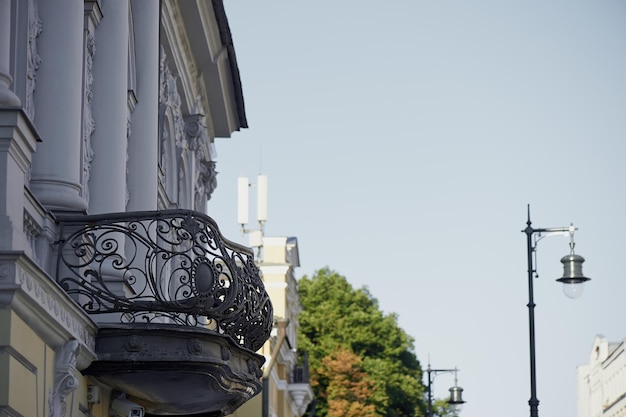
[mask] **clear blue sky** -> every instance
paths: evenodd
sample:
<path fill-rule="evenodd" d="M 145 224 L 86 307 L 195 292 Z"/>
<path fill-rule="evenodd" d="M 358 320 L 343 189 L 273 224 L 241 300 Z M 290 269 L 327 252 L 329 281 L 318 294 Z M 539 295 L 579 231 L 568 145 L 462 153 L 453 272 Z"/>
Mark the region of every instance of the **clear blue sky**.
<path fill-rule="evenodd" d="M 269 218 L 266 235 L 298 237 L 301 262 L 300 277 L 327 265 L 343 275 L 356 287 L 367 287 L 385 312 L 398 314 L 400 326 L 415 339 L 415 351 L 425 369 L 429 355 L 434 368 L 460 367 L 459 381 L 467 402 L 461 417 L 527 416 L 529 392 L 528 303 L 525 238 L 526 204 L 530 204 L 534 227 L 578 226 L 576 250 L 586 258 L 584 273 L 592 278 L 580 300 L 565 299 L 556 280 L 563 273 L 559 259 L 568 252 L 568 238 L 554 237 L 540 241 L 538 253 L 539 278 L 535 282 L 539 414 L 543 417 L 576 417 L 576 367 L 588 361 L 594 336 L 601 333 L 614 342 L 626 338 L 625 220 L 626 208 L 626 3 L 619 1 L 424 1 L 420 0 L 362 1 L 227 0 L 226 6 L 240 69 L 250 128 L 217 141 L 219 185 L 207 207 L 228 239 L 245 243 L 236 223 L 236 182 L 240 173 L 253 177 L 261 171 L 269 177 Z M 435 395 L 443 398 L 454 381 L 451 374 L 435 379 Z"/>

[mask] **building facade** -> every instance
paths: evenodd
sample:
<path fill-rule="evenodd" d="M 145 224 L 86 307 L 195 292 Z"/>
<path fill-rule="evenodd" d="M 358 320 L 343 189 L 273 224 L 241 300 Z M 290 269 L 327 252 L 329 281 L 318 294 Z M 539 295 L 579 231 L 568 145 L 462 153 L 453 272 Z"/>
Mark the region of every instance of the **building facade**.
<path fill-rule="evenodd" d="M 0 416 L 25 417 L 178 415 L 214 417 L 230 414 L 261 391 L 264 357 L 256 353 L 270 336 L 273 325 L 273 309 L 251 250 L 223 238 L 216 223 L 204 214 L 206 203 L 217 184 L 215 141 L 247 126 L 236 57 L 222 0 L 0 0 Z"/>
<path fill-rule="evenodd" d="M 308 360 L 305 352 L 299 351 L 297 338 L 299 327 L 298 318 L 302 308 L 299 299 L 298 286 L 295 276 L 295 268 L 300 266 L 298 245 L 296 237 L 262 237 L 262 260 L 259 265 L 263 275 L 264 283 L 273 305 L 276 325 L 271 337 L 258 352 L 266 358 L 263 376 L 263 392 L 249 401 L 237 410 L 231 417 L 302 417 L 313 398 L 313 392 L 309 382 Z"/>
<path fill-rule="evenodd" d="M 609 342 L 604 336 L 597 336 L 594 340 L 590 356 L 589 363 L 578 367 L 577 372 L 578 396 L 578 417 L 626 417 L 626 354 L 624 350 L 625 340 L 617 342 Z"/>

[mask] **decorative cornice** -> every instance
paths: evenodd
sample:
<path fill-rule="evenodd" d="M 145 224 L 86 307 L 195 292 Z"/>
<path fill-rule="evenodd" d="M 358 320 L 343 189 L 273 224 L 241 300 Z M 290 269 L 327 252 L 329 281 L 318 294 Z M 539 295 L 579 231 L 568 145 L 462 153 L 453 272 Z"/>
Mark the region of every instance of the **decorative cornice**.
<path fill-rule="evenodd" d="M 0 256 L 0 308 L 8 308 L 14 311 L 48 344 L 52 346 L 59 346 L 71 339 L 76 339 L 83 345 L 78 360 L 79 368 L 83 369 L 95 359 L 95 341 L 94 336 L 97 330 L 97 326 L 80 307 L 76 305 L 58 285 L 22 252 L 2 252 Z"/>
<path fill-rule="evenodd" d="M 194 97 L 201 92 L 198 85 L 198 72 L 194 56 L 192 52 L 190 40 L 185 30 L 186 26 L 180 11 L 179 2 L 163 2 L 162 16 L 162 20 L 165 33 L 171 47 L 174 62 L 185 62 L 184 72 L 179 72 L 180 80 L 190 97 Z M 177 69 L 182 70 L 182 68 Z"/>
<path fill-rule="evenodd" d="M 101 20 L 103 16 L 100 4 L 102 0 L 84 0 L 84 6 L 85 26 L 91 25 L 95 27 L 99 25 Z"/>
<path fill-rule="evenodd" d="M 231 33 L 223 2 L 223 0 L 212 0 L 213 7 L 219 30 L 222 43 L 227 49 L 229 64 L 233 86 L 239 121 L 240 126 L 243 128 L 248 128 L 245 109 L 241 80 Z"/>

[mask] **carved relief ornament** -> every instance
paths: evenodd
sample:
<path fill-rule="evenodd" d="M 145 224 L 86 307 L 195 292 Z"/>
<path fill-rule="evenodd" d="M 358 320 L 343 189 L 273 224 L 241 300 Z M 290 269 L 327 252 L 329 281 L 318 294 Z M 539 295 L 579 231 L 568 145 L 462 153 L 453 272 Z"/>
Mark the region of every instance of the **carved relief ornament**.
<path fill-rule="evenodd" d="M 66 397 L 78 387 L 78 380 L 75 375 L 77 371 L 76 368 L 76 361 L 80 348 L 78 340 L 71 340 L 63 345 L 57 350 L 55 360 L 55 372 L 54 387 L 50 390 L 49 401 L 49 417 L 65 417 L 67 408 Z"/>
<path fill-rule="evenodd" d="M 35 121 L 35 114 L 34 93 L 36 85 L 36 75 L 41 63 L 41 59 L 37 51 L 37 39 L 41 33 L 43 28 L 42 22 L 39 16 L 37 6 L 34 0 L 29 0 L 28 5 L 29 14 L 28 19 L 27 61 L 26 93 L 26 97 L 24 109 L 31 121 Z"/>

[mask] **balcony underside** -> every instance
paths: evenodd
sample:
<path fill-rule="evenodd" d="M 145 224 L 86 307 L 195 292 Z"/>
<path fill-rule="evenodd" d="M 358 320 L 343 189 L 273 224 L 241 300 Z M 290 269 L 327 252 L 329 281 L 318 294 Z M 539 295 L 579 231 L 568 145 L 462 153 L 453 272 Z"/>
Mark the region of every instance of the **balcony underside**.
<path fill-rule="evenodd" d="M 96 352 L 99 358 L 82 372 L 117 390 L 126 393 L 126 398 L 143 406 L 147 415 L 210 416 L 221 416 L 229 414 L 261 390 L 260 377 L 262 373 L 260 367 L 264 361 L 263 357 L 235 344 L 231 338 L 203 328 L 166 324 L 136 323 L 132 324 L 109 324 L 101 326 L 96 337 Z"/>

